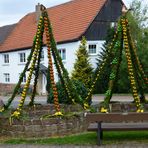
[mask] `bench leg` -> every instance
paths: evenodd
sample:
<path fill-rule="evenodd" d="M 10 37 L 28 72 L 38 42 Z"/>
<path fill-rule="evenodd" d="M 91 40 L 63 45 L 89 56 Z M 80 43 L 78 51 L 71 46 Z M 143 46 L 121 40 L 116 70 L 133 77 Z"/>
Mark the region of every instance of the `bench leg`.
<path fill-rule="evenodd" d="M 100 146 L 102 144 L 103 136 L 103 132 L 101 126 L 101 122 L 98 122 L 98 126 L 97 135 L 98 145 Z"/>

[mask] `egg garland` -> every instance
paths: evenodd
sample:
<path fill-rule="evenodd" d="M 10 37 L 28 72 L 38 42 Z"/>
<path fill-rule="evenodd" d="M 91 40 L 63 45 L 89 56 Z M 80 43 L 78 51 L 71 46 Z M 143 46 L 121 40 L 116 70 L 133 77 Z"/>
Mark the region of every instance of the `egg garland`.
<path fill-rule="evenodd" d="M 38 30 L 36 36 L 36 44 L 33 54 L 31 61 L 31 63 L 30 67 L 29 72 L 26 83 L 25 84 L 21 97 L 20 102 L 19 100 L 19 104 L 16 110 L 11 114 L 11 118 L 16 118 L 18 119 L 21 115 L 22 108 L 26 97 L 27 91 L 29 87 L 31 79 L 35 66 L 36 61 L 38 57 L 39 53 L 40 46 L 39 41 L 41 35 L 41 31 L 39 30 Z M 43 21 L 43 19 L 41 15 L 40 20 L 42 23 Z M 38 25 L 38 28 L 40 28 L 40 25 Z"/>
<path fill-rule="evenodd" d="M 48 27 L 48 18 L 46 17 L 44 17 L 44 23 L 46 36 L 46 40 L 48 55 L 48 63 L 50 66 L 49 65 L 50 78 L 53 91 L 54 101 L 54 103 L 56 111 L 55 115 L 62 115 L 62 113 L 60 111 L 60 106 L 58 100 L 58 94 L 56 86 L 54 79 L 53 64 L 51 54 L 51 50 L 50 39 Z"/>
<path fill-rule="evenodd" d="M 130 29 L 128 31 L 129 37 L 131 41 L 131 45 L 133 49 L 134 54 L 136 59 L 135 58 L 136 62 L 136 63 L 141 74 L 146 85 L 147 83 L 148 85 L 148 79 L 144 71 L 139 59 L 137 55 L 137 51 L 134 41 L 133 42 L 131 34 Z M 126 21 L 128 28 L 129 28 L 128 20 L 126 20 Z"/>
<path fill-rule="evenodd" d="M 96 73 L 92 84 L 90 89 L 89 90 L 86 98 L 85 99 L 84 105 L 84 109 L 89 109 L 89 104 L 87 103 L 91 101 L 88 101 L 91 99 L 92 93 L 96 84 L 97 80 L 100 78 L 104 71 L 104 68 L 107 63 L 110 53 L 111 54 L 113 46 L 114 46 L 115 42 L 114 41 L 116 40 L 117 36 L 117 32 L 118 34 L 117 30 L 114 35 L 114 39 L 113 37 L 112 41 L 107 47 L 108 50 L 106 55 L 105 56 L 98 69 Z"/>
<path fill-rule="evenodd" d="M 121 58 L 122 48 L 121 46 L 122 42 L 121 44 L 122 36 L 122 26 L 120 24 L 120 20 L 118 23 L 117 33 L 117 37 L 116 40 L 113 41 L 116 42 L 112 45 L 114 45 L 112 48 L 112 53 L 114 57 L 114 58 L 111 63 L 111 72 L 109 76 L 109 84 L 108 89 L 105 94 L 104 102 L 103 102 L 101 107 L 100 110 L 101 113 L 108 113 L 109 111 L 109 103 L 112 96 L 114 86 L 116 82 L 117 81 L 115 81 L 117 77 L 119 72 L 119 67 L 121 62 Z"/>
<path fill-rule="evenodd" d="M 131 57 L 129 46 L 129 44 L 127 38 L 128 38 L 127 35 L 128 37 L 127 33 L 127 29 L 126 25 L 127 23 L 126 19 L 121 19 L 121 20 L 123 27 L 123 35 L 124 45 L 126 46 L 124 46 L 126 54 L 128 68 L 130 80 L 131 86 L 133 93 L 134 100 L 137 108 L 137 112 L 139 113 L 140 112 L 144 112 L 143 107 L 140 102 L 140 99 L 138 95 L 138 92 L 136 84 L 136 80 L 135 80 L 133 67 Z"/>

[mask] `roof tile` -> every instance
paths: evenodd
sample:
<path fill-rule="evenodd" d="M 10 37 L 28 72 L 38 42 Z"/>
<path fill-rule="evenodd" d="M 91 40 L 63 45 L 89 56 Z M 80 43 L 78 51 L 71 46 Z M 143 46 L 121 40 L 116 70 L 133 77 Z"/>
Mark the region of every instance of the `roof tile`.
<path fill-rule="evenodd" d="M 73 1 L 53 7 L 47 9 L 49 16 L 50 19 L 52 24 L 53 30 L 54 35 L 57 42 L 62 42 L 71 40 L 79 38 L 86 30 L 95 17 L 101 9 L 104 4 L 105 4 L 106 0 L 73 0 Z M 0 52 L 3 52 L 13 50 L 30 47 L 32 46 L 33 39 L 37 28 L 35 11 L 34 13 L 30 13 L 28 14 L 19 21 L 16 26 L 11 33 L 4 42 L 0 46 Z"/>

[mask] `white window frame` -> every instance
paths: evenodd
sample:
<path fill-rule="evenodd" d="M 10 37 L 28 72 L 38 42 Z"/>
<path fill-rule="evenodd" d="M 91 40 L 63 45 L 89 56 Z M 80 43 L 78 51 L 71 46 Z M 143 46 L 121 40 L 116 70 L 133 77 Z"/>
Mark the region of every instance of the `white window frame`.
<path fill-rule="evenodd" d="M 4 73 L 4 81 L 5 83 L 9 83 L 10 81 L 10 74 L 8 73 Z"/>
<path fill-rule="evenodd" d="M 91 55 L 96 55 L 97 53 L 97 44 L 95 43 L 89 43 L 88 46 L 88 54 Z M 93 47 L 90 51 L 90 46 L 96 46 L 95 51 L 96 52 L 89 52 L 94 50 Z"/>
<path fill-rule="evenodd" d="M 26 63 L 26 53 L 24 52 L 20 52 L 19 55 L 19 63 Z M 22 58 L 21 56 L 22 54 Z"/>
<path fill-rule="evenodd" d="M 5 64 L 9 64 L 10 60 L 9 62 L 9 54 L 3 54 L 4 65 Z"/>
<path fill-rule="evenodd" d="M 65 48 L 62 48 L 58 49 L 58 51 L 63 61 L 67 60 L 66 59 L 66 49 Z"/>

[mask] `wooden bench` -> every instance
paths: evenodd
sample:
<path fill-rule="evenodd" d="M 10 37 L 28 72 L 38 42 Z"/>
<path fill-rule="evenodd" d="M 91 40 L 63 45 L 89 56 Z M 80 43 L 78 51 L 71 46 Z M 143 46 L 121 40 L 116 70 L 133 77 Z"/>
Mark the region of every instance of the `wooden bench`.
<path fill-rule="evenodd" d="M 148 113 L 113 113 L 103 114 L 105 113 L 89 113 L 87 114 L 86 115 L 86 121 L 88 124 L 89 125 L 87 130 L 90 131 L 96 131 L 97 133 L 98 145 L 100 145 L 102 144 L 103 136 L 103 131 L 134 131 L 139 130 L 137 131 L 144 130 L 148 130 Z"/>

